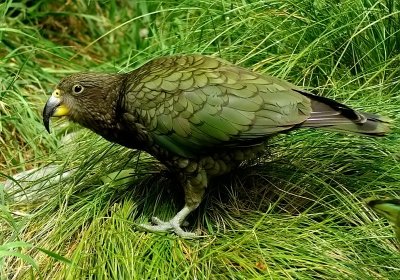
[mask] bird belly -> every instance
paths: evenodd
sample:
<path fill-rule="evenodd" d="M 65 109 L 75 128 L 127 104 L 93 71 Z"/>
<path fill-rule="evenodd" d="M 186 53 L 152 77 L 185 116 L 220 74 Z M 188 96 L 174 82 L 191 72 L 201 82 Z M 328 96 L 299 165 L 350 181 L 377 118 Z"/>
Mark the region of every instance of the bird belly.
<path fill-rule="evenodd" d="M 259 145 L 250 147 L 238 148 L 233 149 L 222 152 L 209 153 L 208 155 L 202 155 L 195 158 L 187 158 L 176 155 L 173 156 L 168 159 L 160 159 L 168 168 L 187 175 L 198 173 L 201 169 L 205 171 L 209 177 L 219 176 L 228 173 L 245 161 L 254 159 L 264 154 L 265 150 L 264 143 Z"/>

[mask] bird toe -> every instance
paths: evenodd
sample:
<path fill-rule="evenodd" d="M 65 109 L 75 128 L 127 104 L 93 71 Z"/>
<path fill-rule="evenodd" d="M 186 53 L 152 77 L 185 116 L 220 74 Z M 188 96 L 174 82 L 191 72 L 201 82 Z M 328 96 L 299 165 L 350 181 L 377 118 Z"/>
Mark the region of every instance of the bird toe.
<path fill-rule="evenodd" d="M 163 226 L 165 227 L 170 226 L 169 222 L 162 221 L 162 220 L 157 217 L 152 217 L 151 220 L 152 224 L 156 225 L 157 226 Z"/>
<path fill-rule="evenodd" d="M 141 224 L 140 227 L 146 231 L 153 232 L 160 232 L 158 233 L 167 232 L 173 232 L 179 236 L 183 238 L 190 239 L 196 237 L 196 233 L 186 231 L 182 229 L 180 224 L 175 221 L 177 220 L 171 219 L 172 220 L 166 222 L 156 217 L 152 217 L 151 222 L 152 220 L 152 225 L 148 224 Z M 185 222 L 183 223 L 186 225 L 189 223 Z"/>

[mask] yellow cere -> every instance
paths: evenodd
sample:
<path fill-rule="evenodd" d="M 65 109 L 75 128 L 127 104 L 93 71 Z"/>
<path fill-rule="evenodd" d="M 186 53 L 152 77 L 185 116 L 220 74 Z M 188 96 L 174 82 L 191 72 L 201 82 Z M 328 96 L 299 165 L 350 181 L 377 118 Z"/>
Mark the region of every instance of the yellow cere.
<path fill-rule="evenodd" d="M 51 115 L 54 117 L 59 117 L 68 115 L 69 111 L 69 108 L 63 104 L 61 103 L 55 110 L 53 114 Z M 60 93 L 61 93 L 59 89 L 57 89 L 52 93 L 52 97 L 55 98 L 59 100 L 60 98 Z"/>
<path fill-rule="evenodd" d="M 53 91 L 52 96 L 56 97 L 57 98 L 61 97 L 60 96 L 60 91 L 61 90 L 57 89 Z"/>

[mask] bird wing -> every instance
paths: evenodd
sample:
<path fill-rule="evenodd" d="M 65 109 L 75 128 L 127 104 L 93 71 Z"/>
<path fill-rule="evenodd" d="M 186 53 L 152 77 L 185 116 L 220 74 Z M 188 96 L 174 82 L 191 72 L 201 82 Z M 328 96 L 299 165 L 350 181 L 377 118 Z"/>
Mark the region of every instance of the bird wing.
<path fill-rule="evenodd" d="M 189 157 L 204 153 L 210 149 L 216 149 L 224 147 L 244 147 L 262 143 L 269 136 L 288 129 L 303 122 L 310 116 L 311 108 L 310 99 L 294 90 L 296 86 L 273 77 L 264 76 L 229 63 L 223 60 L 205 56 L 193 55 L 191 56 L 175 56 L 162 58 L 151 61 L 131 74 L 129 86 L 126 90 L 124 106 L 128 112 L 136 112 L 157 143 L 163 147 L 182 156 Z"/>

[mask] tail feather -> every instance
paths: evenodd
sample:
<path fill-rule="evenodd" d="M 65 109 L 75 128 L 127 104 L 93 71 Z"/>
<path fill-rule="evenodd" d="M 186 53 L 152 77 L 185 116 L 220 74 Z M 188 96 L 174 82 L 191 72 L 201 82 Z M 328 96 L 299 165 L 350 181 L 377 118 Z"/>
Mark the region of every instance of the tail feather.
<path fill-rule="evenodd" d="M 298 92 L 310 98 L 312 110 L 310 117 L 306 121 L 302 123 L 301 127 L 310 127 L 342 132 L 349 132 L 374 136 L 385 136 L 390 130 L 389 125 L 390 119 L 369 113 L 360 112 L 356 111 L 345 105 L 331 99 L 301 91 Z"/>

